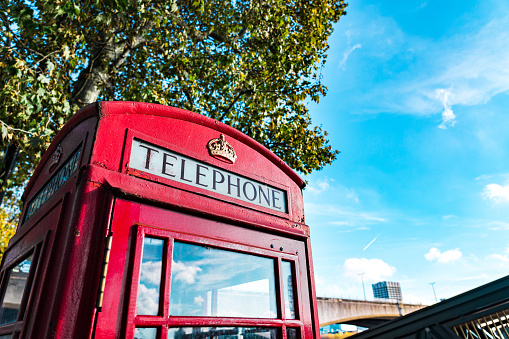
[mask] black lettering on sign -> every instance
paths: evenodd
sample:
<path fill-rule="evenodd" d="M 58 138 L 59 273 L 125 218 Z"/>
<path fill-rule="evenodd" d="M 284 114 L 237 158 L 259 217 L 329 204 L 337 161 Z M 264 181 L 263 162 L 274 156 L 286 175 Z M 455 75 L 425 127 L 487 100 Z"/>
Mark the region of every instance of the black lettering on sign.
<path fill-rule="evenodd" d="M 158 153 L 159 153 L 159 151 L 153 148 L 143 145 L 140 144 L 139 146 L 147 149 L 146 159 L 145 166 L 146 169 L 150 169 L 149 168 L 151 157 L 151 153 L 152 151 Z"/>
<path fill-rule="evenodd" d="M 275 211 L 288 213 L 287 200 L 287 192 L 283 189 L 277 188 L 225 169 L 207 163 L 162 147 L 134 138 L 132 144 L 129 164 L 130 168 L 149 173 L 154 176 L 177 182 L 192 187 L 203 196 L 214 194 L 215 199 L 219 195 L 225 198 L 237 200 Z M 62 182 L 67 176 L 72 175 L 72 171 L 62 172 Z M 50 188 L 48 194 L 54 190 Z M 231 169 L 236 170 L 232 165 Z"/>
<path fill-rule="evenodd" d="M 183 159 L 181 161 L 181 172 L 180 179 L 184 181 L 191 182 L 192 182 L 192 180 L 186 179 L 185 176 L 185 161 L 187 160 Z"/>
<path fill-rule="evenodd" d="M 177 160 L 177 157 L 167 153 L 163 153 L 163 159 L 162 170 L 162 174 L 168 175 L 169 176 L 174 177 L 176 176 L 172 174 L 167 172 L 166 170 L 168 165 L 173 167 L 174 164 L 167 161 L 167 158 L 170 157 L 176 160 Z"/>
<path fill-rule="evenodd" d="M 216 184 L 224 183 L 225 179 L 223 174 L 220 172 L 214 169 L 213 172 L 213 190 L 216 190 Z M 217 175 L 221 176 L 221 180 L 219 182 L 217 179 Z"/>
<path fill-rule="evenodd" d="M 208 167 L 198 164 L 197 163 L 196 170 L 196 184 L 200 185 L 204 187 L 208 187 L 208 185 L 201 183 L 200 182 L 200 176 L 201 176 L 205 177 L 206 175 L 202 173 L 201 173 L 200 169 L 204 169 L 208 171 Z"/>
<path fill-rule="evenodd" d="M 72 175 L 76 171 L 78 167 L 81 151 L 82 150 L 78 150 L 63 166 L 52 178 L 44 187 L 32 200 L 29 204 L 25 213 L 24 222 L 26 222 L 46 201 L 50 199 L 53 195 Z"/>
<path fill-rule="evenodd" d="M 232 186 L 237 188 L 237 197 L 240 197 L 240 178 L 236 178 L 237 183 L 236 185 L 231 183 L 231 176 L 229 175 L 227 175 L 228 179 L 228 194 L 231 195 L 231 188 Z"/>
<path fill-rule="evenodd" d="M 255 200 L 257 196 L 257 192 L 256 188 L 251 182 L 247 181 L 246 181 L 243 186 L 243 191 L 244 197 L 250 201 L 254 201 Z M 247 191 L 246 186 L 249 185 L 252 187 L 252 194 L 253 194 L 252 198 L 249 197 Z"/>
<path fill-rule="evenodd" d="M 260 185 L 258 190 L 259 194 L 259 204 L 263 204 L 266 203 L 266 205 L 270 206 L 270 201 L 269 196 L 270 198 L 269 189 L 268 187 L 266 187 L 267 191 L 267 194 L 265 194 L 264 187 L 263 187 Z M 263 195 L 264 201 L 264 202 L 261 201 Z"/>
<path fill-rule="evenodd" d="M 280 200 L 279 199 L 279 198 L 280 197 L 276 198 L 276 194 L 278 195 L 282 194 L 281 193 L 275 190 L 272 190 L 272 206 L 275 208 L 281 209 L 281 207 L 277 206 L 276 205 L 276 201 Z"/>

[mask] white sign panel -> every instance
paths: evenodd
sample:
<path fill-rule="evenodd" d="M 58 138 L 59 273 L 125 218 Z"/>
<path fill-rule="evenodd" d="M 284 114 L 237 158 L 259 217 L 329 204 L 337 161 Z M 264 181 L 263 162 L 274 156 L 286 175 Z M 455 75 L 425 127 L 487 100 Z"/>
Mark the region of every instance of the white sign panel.
<path fill-rule="evenodd" d="M 225 170 L 196 160 L 135 138 L 132 144 L 129 167 L 168 179 L 206 190 L 277 211 L 288 213 L 285 191 L 242 176 L 237 175 Z"/>

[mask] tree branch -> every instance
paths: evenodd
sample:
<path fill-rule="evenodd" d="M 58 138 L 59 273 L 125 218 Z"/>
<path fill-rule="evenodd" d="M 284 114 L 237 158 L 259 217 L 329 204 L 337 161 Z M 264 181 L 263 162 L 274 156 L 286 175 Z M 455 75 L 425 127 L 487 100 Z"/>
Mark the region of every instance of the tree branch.
<path fill-rule="evenodd" d="M 230 104 L 226 110 L 222 113 L 219 119 L 222 122 L 228 113 L 232 108 L 237 101 L 245 94 L 250 94 L 254 92 L 253 90 L 244 90 L 240 92 L 239 92 L 232 102 Z"/>
<path fill-rule="evenodd" d="M 30 135 L 31 136 L 36 134 L 28 131 L 26 131 L 21 129 L 15 128 L 5 123 L 4 121 L 0 120 L 0 123 L 6 128 L 10 130 L 15 131 L 22 132 L 22 133 Z"/>

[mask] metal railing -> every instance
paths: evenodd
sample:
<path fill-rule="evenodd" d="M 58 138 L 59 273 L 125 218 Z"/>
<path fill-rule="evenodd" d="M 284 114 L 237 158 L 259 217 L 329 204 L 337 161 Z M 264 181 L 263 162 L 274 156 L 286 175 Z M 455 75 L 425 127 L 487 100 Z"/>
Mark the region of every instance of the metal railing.
<path fill-rule="evenodd" d="M 476 318 L 453 326 L 452 328 L 458 336 L 464 339 L 509 339 L 509 309 L 494 312 L 486 315 L 480 316 Z"/>

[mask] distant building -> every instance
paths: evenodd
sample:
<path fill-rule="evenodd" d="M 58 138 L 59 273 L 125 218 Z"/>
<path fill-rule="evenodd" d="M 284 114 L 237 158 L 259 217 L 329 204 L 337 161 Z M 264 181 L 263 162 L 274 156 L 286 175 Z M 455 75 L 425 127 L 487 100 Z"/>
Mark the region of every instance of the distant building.
<path fill-rule="evenodd" d="M 398 282 L 394 282 L 382 281 L 384 282 L 379 282 L 375 284 L 372 284 L 374 298 L 384 299 L 388 299 L 400 301 L 402 300 L 402 296 L 400 284 Z"/>

